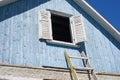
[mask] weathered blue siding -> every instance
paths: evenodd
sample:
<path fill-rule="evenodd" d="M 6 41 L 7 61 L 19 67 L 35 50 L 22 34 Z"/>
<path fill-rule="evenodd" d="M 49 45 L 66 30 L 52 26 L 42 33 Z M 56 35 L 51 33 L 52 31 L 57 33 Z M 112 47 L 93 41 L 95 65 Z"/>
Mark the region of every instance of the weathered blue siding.
<path fill-rule="evenodd" d="M 86 43 L 86 50 L 87 54 L 89 57 L 92 64 L 96 64 L 94 66 L 95 69 L 99 71 L 112 72 L 116 72 L 120 73 L 120 63 L 119 65 L 120 57 L 119 59 L 120 55 L 120 43 L 118 42 L 106 31 L 98 24 L 93 20 L 87 16 L 87 19 L 84 20 L 85 24 L 84 22 L 86 29 L 87 37 L 88 39 Z"/>
<path fill-rule="evenodd" d="M 40 41 L 38 38 L 38 12 L 39 10 L 50 9 L 64 12 L 69 14 L 76 15 L 80 13 L 82 13 L 84 17 L 84 24 L 86 29 L 87 37 L 88 41 L 85 43 L 87 55 L 89 58 L 92 65 L 95 69 L 96 71 L 100 71 L 105 72 L 105 71 L 110 72 L 116 72 L 120 73 L 120 58 L 119 60 L 120 54 L 120 43 L 119 43 L 108 33 L 97 23 L 87 14 L 75 3 L 71 0 L 20 0 L 17 2 L 0 8 L 0 62 L 8 63 L 13 64 L 19 64 L 33 66 L 47 66 L 66 67 L 66 63 L 64 55 L 64 50 L 67 50 L 70 54 L 71 55 L 80 55 L 79 50 L 81 49 L 78 49 L 70 47 L 61 46 L 49 44 L 44 41 Z M 74 64 L 77 66 L 82 64 L 82 62 L 76 63 L 74 60 Z"/>

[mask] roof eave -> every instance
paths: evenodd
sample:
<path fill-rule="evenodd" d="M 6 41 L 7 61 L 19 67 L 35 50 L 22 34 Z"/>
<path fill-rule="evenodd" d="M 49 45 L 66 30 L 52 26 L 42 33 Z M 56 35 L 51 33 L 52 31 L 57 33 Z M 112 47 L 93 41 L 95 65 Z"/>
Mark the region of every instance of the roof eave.
<path fill-rule="evenodd" d="M 18 0 L 0 0 L 0 7 L 8 4 L 14 2 Z"/>
<path fill-rule="evenodd" d="M 113 26 L 102 16 L 92 7 L 84 0 L 73 0 L 86 12 L 94 19 L 107 31 L 119 42 L 120 42 L 120 32 Z"/>

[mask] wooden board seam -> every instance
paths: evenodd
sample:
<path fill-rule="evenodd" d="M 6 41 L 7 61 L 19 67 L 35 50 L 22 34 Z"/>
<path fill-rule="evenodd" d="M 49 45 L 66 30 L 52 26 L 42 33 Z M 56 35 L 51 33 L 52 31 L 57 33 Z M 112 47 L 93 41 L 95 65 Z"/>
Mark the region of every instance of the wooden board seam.
<path fill-rule="evenodd" d="M 61 68 L 58 69 L 54 67 L 55 68 L 47 68 L 41 67 L 27 66 L 20 65 L 12 64 L 4 63 L 0 63 L 0 66 L 13 67 L 24 68 L 33 69 L 37 69 L 46 70 L 57 71 L 64 72 L 68 72 L 70 71 L 66 68 L 63 68 L 59 69 Z M 97 75 L 103 75 L 116 76 L 120 76 L 120 74 L 119 73 L 115 73 L 103 72 L 96 72 Z M 86 74 L 88 73 L 80 71 L 77 73 L 81 73 Z"/>

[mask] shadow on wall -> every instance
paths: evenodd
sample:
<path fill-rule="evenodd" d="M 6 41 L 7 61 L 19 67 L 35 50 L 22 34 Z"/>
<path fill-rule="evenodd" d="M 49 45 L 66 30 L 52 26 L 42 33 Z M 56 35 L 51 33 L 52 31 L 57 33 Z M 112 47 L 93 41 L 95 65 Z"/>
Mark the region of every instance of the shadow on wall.
<path fill-rule="evenodd" d="M 0 22 L 12 17 L 13 16 L 15 16 L 26 11 L 38 6 L 41 4 L 45 3 L 46 2 L 51 1 L 49 0 L 18 0 L 18 1 L 11 4 L 9 4 L 6 6 L 0 7 Z"/>
<path fill-rule="evenodd" d="M 82 9 L 74 2 L 71 2 L 74 0 L 65 0 L 78 11 L 83 14 L 83 16 L 89 20 L 94 26 L 95 28 L 99 30 L 102 34 L 108 38 L 110 42 L 111 41 L 119 50 L 120 48 L 120 43 L 114 38 L 113 38 L 111 34 L 110 34 L 100 25 L 91 17 Z"/>

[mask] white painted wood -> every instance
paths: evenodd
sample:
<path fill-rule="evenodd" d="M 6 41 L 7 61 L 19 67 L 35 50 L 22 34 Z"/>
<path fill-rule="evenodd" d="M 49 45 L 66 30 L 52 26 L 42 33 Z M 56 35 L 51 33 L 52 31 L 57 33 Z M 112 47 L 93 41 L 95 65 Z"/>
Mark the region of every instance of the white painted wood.
<path fill-rule="evenodd" d="M 53 40 L 47 40 L 48 43 L 53 44 L 62 45 L 71 47 L 78 48 L 81 46 L 77 45 L 76 45 L 73 43 L 66 42 Z"/>
<path fill-rule="evenodd" d="M 52 10 L 50 9 L 46 9 L 49 11 L 53 14 L 65 17 L 71 17 L 72 15 L 73 14 L 68 14 L 61 11 Z"/>
<path fill-rule="evenodd" d="M 16 1 L 18 0 L 0 0 L 0 7 L 11 3 Z"/>
<path fill-rule="evenodd" d="M 35 78 L 23 77 L 19 77 L 7 76 L 0 76 L 0 80 L 44 80 L 42 79 Z"/>
<path fill-rule="evenodd" d="M 86 41 L 86 37 L 84 25 L 83 24 L 82 15 L 76 15 L 78 16 L 73 16 L 70 18 L 72 30 L 73 40 L 76 44 L 77 43 L 81 42 Z"/>
<path fill-rule="evenodd" d="M 39 11 L 39 38 L 44 39 L 52 39 L 52 33 L 51 20 L 51 13 L 48 11 Z"/>
<path fill-rule="evenodd" d="M 50 11 L 39 11 L 39 20 L 38 18 L 39 22 L 39 39 L 47 39 L 48 44 L 49 43 L 61 45 L 75 47 L 79 48 L 78 47 L 80 46 L 75 45 L 74 40 L 73 43 L 71 43 L 60 41 L 53 40 L 52 34 L 52 30 L 51 17 L 51 13 L 53 13 L 49 10 Z M 53 11 L 55 15 L 56 14 L 59 15 L 59 14 L 63 15 L 64 14 L 59 12 L 55 11 L 57 12 Z M 73 37 L 74 34 L 71 30 L 72 34 L 71 36 Z M 66 16 L 68 17 L 69 16 L 70 18 L 71 15 Z M 68 14 L 63 13 L 66 14 L 64 16 Z M 72 28 L 71 29 L 72 31 Z"/>

